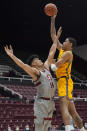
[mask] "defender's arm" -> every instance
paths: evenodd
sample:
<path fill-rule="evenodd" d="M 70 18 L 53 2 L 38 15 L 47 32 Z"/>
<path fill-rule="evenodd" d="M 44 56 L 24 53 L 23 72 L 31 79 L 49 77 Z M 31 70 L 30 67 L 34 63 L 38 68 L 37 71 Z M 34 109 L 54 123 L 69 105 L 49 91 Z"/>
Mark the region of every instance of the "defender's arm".
<path fill-rule="evenodd" d="M 28 74 L 34 79 L 32 80 L 36 80 L 37 79 L 37 75 L 41 74 L 40 73 L 39 71 L 26 64 L 25 64 L 13 54 L 13 50 L 11 44 L 9 49 L 8 46 L 5 46 L 5 52 L 6 52 L 8 56 L 10 56 L 11 59 L 20 67 Z"/>
<path fill-rule="evenodd" d="M 57 45 L 57 37 L 56 37 L 53 44 L 52 45 L 50 49 L 48 57 L 45 63 L 44 62 L 45 68 L 46 66 L 49 70 L 49 66 L 53 63 L 54 57 L 56 51 Z"/>

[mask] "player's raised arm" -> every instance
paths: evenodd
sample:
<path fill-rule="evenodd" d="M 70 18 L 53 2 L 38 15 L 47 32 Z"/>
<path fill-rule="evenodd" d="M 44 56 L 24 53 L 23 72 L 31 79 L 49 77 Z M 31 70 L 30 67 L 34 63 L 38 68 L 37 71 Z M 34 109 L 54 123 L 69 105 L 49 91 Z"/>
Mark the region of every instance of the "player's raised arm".
<path fill-rule="evenodd" d="M 51 17 L 51 31 L 50 31 L 52 40 L 53 42 L 56 36 L 56 32 L 55 25 L 55 21 L 56 15 L 55 15 Z"/>
<path fill-rule="evenodd" d="M 59 40 L 60 37 L 62 32 L 62 27 L 59 28 L 56 35 L 56 31 L 55 26 L 55 21 L 56 15 L 55 15 L 51 17 L 51 37 L 54 42 L 54 40 L 57 35 L 57 40 L 58 38 L 57 43 L 57 47 L 59 51 L 62 47 L 62 45 Z"/>
<path fill-rule="evenodd" d="M 49 70 L 49 66 L 53 63 L 54 56 L 57 48 L 57 37 L 55 37 L 55 39 L 50 49 L 48 57 L 44 64 L 46 68 L 47 67 Z"/>
<path fill-rule="evenodd" d="M 8 56 L 10 56 L 11 59 L 20 67 L 28 74 L 34 79 L 32 80 L 36 80 L 37 78 L 37 75 L 38 75 L 39 75 L 39 71 L 26 64 L 25 64 L 13 54 L 13 50 L 11 44 L 9 48 L 7 47 L 9 46 L 6 46 L 4 47 L 5 51 L 6 52 Z M 35 74 L 36 74 L 37 74 L 36 76 Z"/>

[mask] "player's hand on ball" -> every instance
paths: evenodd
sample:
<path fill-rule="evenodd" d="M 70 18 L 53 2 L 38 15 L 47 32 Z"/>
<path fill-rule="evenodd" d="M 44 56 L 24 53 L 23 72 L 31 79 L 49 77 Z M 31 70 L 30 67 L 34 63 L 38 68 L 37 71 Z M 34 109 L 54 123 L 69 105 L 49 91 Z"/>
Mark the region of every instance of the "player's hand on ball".
<path fill-rule="evenodd" d="M 49 3 L 45 5 L 44 10 L 46 15 L 48 16 L 52 16 L 57 15 L 58 11 L 58 10 L 55 4 L 51 3 Z"/>

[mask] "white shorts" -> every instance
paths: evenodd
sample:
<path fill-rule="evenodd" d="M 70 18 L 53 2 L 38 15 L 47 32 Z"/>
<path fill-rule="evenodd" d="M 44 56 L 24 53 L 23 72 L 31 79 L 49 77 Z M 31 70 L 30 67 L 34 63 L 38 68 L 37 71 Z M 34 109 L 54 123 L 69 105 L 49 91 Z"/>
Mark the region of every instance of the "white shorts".
<path fill-rule="evenodd" d="M 34 115 L 36 118 L 35 120 L 34 118 L 34 123 L 37 124 L 43 124 L 44 122 L 44 118 L 52 118 L 53 113 L 55 108 L 55 104 L 53 100 L 47 100 L 39 99 L 35 99 L 34 106 Z M 50 119 L 50 121 L 51 121 L 51 120 Z"/>

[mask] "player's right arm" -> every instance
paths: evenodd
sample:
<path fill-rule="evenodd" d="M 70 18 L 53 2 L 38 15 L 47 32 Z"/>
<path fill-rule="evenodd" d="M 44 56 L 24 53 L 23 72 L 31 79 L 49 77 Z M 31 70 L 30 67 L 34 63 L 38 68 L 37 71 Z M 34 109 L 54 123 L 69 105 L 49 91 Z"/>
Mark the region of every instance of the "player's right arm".
<path fill-rule="evenodd" d="M 60 37 L 62 32 L 62 27 L 59 28 L 57 32 L 57 35 L 56 35 L 55 22 L 56 15 L 55 15 L 51 17 L 51 37 L 53 42 L 57 36 L 58 41 L 57 42 L 57 48 L 59 51 L 62 47 L 62 45 L 59 40 Z"/>
<path fill-rule="evenodd" d="M 6 52 L 8 56 L 10 56 L 11 59 L 20 67 L 28 74 L 32 77 L 34 81 L 37 80 L 37 75 L 40 75 L 40 72 L 34 68 L 26 64 L 25 64 L 13 54 L 13 50 L 11 44 L 9 49 L 8 46 L 3 47 L 5 48 L 5 52 Z"/>
<path fill-rule="evenodd" d="M 54 64 L 51 64 L 51 68 L 54 72 L 55 71 L 66 62 L 68 62 L 70 65 L 72 61 L 72 52 L 71 51 L 68 51 L 64 52 L 64 53 L 60 59 Z"/>
<path fill-rule="evenodd" d="M 56 35 L 55 22 L 56 15 L 55 15 L 51 17 L 51 32 L 50 30 L 52 41 L 56 40 L 55 39 Z"/>

